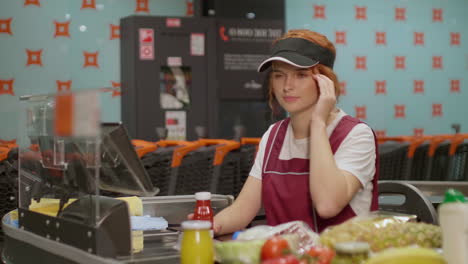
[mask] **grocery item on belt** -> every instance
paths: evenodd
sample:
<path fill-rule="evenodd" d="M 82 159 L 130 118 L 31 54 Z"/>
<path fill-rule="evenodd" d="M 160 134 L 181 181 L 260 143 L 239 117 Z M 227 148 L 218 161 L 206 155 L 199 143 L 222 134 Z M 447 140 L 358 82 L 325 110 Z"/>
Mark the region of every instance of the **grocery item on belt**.
<path fill-rule="evenodd" d="M 346 242 L 359 241 L 369 243 L 371 251 L 375 252 L 392 247 L 403 247 L 411 245 L 416 245 L 429 248 L 441 248 L 442 235 L 440 227 L 430 224 L 423 223 L 405 222 L 400 219 L 390 216 L 382 216 L 377 214 L 373 214 L 366 217 L 355 217 L 339 225 L 333 226 L 328 228 L 321 233 L 320 242 L 324 245 L 332 247 L 339 242 Z"/>
<path fill-rule="evenodd" d="M 368 260 L 365 264 L 396 264 L 394 263 L 403 264 L 445 264 L 446 262 L 442 256 L 436 251 L 432 249 L 416 247 L 405 247 L 403 248 L 391 248 L 383 251 L 375 255 Z"/>

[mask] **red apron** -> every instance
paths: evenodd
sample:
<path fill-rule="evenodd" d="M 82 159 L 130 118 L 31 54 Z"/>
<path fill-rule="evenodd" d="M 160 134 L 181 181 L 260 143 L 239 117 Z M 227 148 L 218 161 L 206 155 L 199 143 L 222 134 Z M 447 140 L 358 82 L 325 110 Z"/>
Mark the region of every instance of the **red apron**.
<path fill-rule="evenodd" d="M 265 152 L 262 171 L 262 195 L 263 205 L 266 215 L 268 225 L 276 225 L 290 221 L 299 220 L 306 222 L 314 231 L 319 232 L 329 226 L 339 224 L 356 215 L 349 204 L 338 214 L 331 218 L 325 219 L 320 217 L 315 211 L 312 205 L 309 187 L 309 159 L 294 158 L 290 160 L 280 160 L 279 157 L 290 119 L 288 118 L 276 123 L 271 130 L 266 147 Z M 362 122 L 357 119 L 347 115 L 342 118 L 332 133 L 329 139 L 333 155 L 342 142 L 354 126 Z M 374 177 L 372 181 L 373 189 L 371 206 L 370 211 L 378 210 L 378 193 L 377 189 L 378 167 L 377 141 L 374 134 L 376 145 L 376 169 Z"/>

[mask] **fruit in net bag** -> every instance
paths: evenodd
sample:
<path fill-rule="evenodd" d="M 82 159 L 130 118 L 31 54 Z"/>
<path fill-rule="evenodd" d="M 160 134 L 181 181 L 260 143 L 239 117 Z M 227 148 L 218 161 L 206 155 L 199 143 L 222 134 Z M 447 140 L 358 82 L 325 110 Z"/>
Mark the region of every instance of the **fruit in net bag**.
<path fill-rule="evenodd" d="M 370 245 L 371 250 L 375 252 L 392 247 L 403 247 L 411 245 L 417 245 L 421 247 L 434 248 L 441 248 L 441 230 L 439 226 L 424 223 L 404 222 L 398 220 L 391 217 L 374 217 L 369 219 L 351 219 L 339 225 L 331 227 L 322 232 L 320 239 L 321 243 L 325 245 L 333 248 L 336 243 L 357 241 L 366 242 Z"/>

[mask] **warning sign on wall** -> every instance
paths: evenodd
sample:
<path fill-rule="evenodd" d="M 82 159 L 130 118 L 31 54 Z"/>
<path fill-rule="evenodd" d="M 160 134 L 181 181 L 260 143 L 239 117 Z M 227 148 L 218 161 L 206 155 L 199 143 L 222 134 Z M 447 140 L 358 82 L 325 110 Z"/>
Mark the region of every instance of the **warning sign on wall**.
<path fill-rule="evenodd" d="M 139 31 L 139 44 L 140 48 L 139 53 L 140 60 L 153 60 L 154 58 L 154 31 L 153 29 L 145 28 L 140 28 Z"/>

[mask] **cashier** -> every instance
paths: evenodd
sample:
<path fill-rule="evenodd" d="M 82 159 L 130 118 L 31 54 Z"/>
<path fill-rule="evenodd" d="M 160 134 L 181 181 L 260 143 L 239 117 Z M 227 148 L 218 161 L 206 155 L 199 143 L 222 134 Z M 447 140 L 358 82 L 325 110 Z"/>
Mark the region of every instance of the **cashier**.
<path fill-rule="evenodd" d="M 378 208 L 377 180 L 378 176 L 377 151 L 375 135 L 368 125 L 349 115 L 335 105 L 339 94 L 339 83 L 333 68 L 336 53 L 334 45 L 323 35 L 309 30 L 291 30 L 273 43 L 271 56 L 260 64 L 258 71 L 271 70 L 269 84 L 270 106 L 279 105 L 289 113 L 289 117 L 270 126 L 262 137 L 254 164 L 240 194 L 233 204 L 216 215 L 214 221 L 214 232 L 219 235 L 233 232 L 245 228 L 253 219 L 263 205 L 268 225 L 275 225 L 296 220 L 303 220 L 314 230 L 320 232 L 328 226 L 338 224 L 354 216 L 365 214 Z"/>

